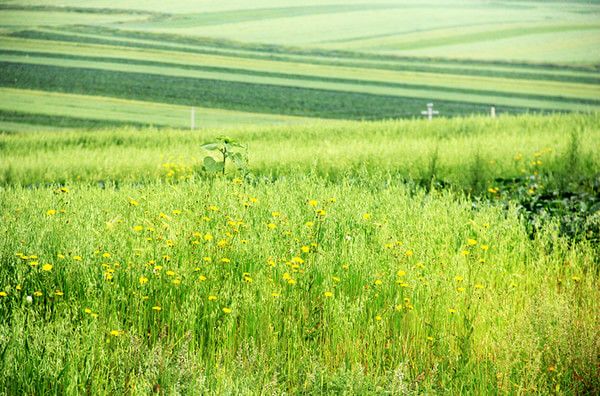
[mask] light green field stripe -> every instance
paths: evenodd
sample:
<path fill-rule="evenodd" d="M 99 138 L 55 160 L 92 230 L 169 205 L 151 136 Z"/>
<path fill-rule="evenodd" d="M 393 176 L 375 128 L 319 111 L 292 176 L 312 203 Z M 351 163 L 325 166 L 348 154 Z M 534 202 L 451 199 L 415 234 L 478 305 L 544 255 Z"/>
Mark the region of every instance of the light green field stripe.
<path fill-rule="evenodd" d="M 383 38 L 358 41 L 347 47 L 373 51 L 382 50 L 414 50 L 453 45 L 467 44 L 480 42 L 546 33 L 554 33 L 595 30 L 599 29 L 600 25 L 586 23 L 574 24 L 540 23 L 532 24 L 517 23 L 513 24 L 488 24 L 471 28 L 463 28 L 439 29 L 411 34 L 400 34 Z"/>
<path fill-rule="evenodd" d="M 0 48 L 26 49 L 30 51 L 44 51 L 51 47 L 53 53 L 98 56 L 110 58 L 120 58 L 162 62 L 166 59 L 171 63 L 199 65 L 293 74 L 315 77 L 340 78 L 387 83 L 399 83 L 425 85 L 433 88 L 438 87 L 458 88 L 539 95 L 550 95 L 574 98 L 596 99 L 600 98 L 600 86 L 596 85 L 538 80 L 521 80 L 501 78 L 396 71 L 332 66 L 238 58 L 212 55 L 202 55 L 152 50 L 124 49 L 101 46 L 73 45 L 58 43 L 49 47 L 46 43 L 30 41 L 22 42 L 18 47 L 9 40 L 0 39 Z"/>
<path fill-rule="evenodd" d="M 99 120 L 105 120 L 185 127 L 190 127 L 190 108 L 185 106 L 94 96 L 58 93 L 32 90 L 26 90 L 7 88 L 0 88 L 0 110 L 32 113 L 55 116 L 66 116 Z M 263 124 L 296 124 L 314 121 L 317 119 L 299 117 L 262 114 L 207 108 L 196 108 L 196 125 L 214 127 L 223 126 Z"/>
<path fill-rule="evenodd" d="M 116 43 L 127 44 L 136 43 L 140 44 L 165 45 L 173 47 L 174 52 L 158 50 L 143 49 L 140 51 L 157 51 L 173 53 L 178 53 L 182 56 L 195 55 L 190 53 L 176 51 L 177 49 L 188 50 L 206 50 L 213 51 L 217 50 L 225 56 L 240 57 L 246 57 L 250 58 L 259 54 L 280 58 L 295 60 L 305 63 L 315 62 L 320 65 L 325 62 L 341 61 L 366 64 L 371 66 L 376 65 L 410 66 L 439 67 L 444 68 L 453 67 L 461 69 L 516 72 L 533 72 L 544 75 L 557 75 L 591 77 L 597 77 L 598 73 L 592 71 L 588 72 L 556 69 L 550 70 L 540 68 L 535 65 L 527 66 L 522 65 L 508 66 L 477 64 L 450 64 L 433 59 L 421 62 L 400 60 L 396 61 L 374 60 L 367 57 L 359 59 L 355 58 L 302 55 L 287 53 L 280 54 L 248 50 L 200 46 L 155 40 L 148 40 L 133 38 L 118 38 L 110 35 L 88 34 L 58 29 L 44 29 L 40 28 L 36 31 L 62 34 L 77 37 L 110 40 Z M 122 50 L 123 46 L 110 46 L 95 44 L 82 44 L 73 43 L 73 45 L 102 46 Z M 40 42 L 42 45 L 49 42 L 44 40 L 15 39 L 15 40 Z M 53 47 L 66 42 L 50 41 Z M 461 74 L 460 70 L 456 74 Z"/>
<path fill-rule="evenodd" d="M 93 62 L 76 60 L 15 56 L 0 56 L 0 61 L 83 68 L 129 72 L 145 74 L 154 74 L 167 76 L 219 80 L 292 87 L 310 88 L 346 92 L 354 92 L 417 98 L 422 98 L 426 100 L 438 99 L 469 103 L 480 103 L 502 105 L 516 107 L 528 107 L 552 110 L 590 110 L 597 107 L 592 106 L 541 100 L 535 100 L 500 97 L 489 95 L 470 95 L 448 92 L 442 92 L 417 90 L 364 85 L 344 84 L 320 81 L 300 80 L 292 80 L 274 77 L 264 77 L 227 73 L 208 72 L 159 67 Z"/>
<path fill-rule="evenodd" d="M 95 13 L 81 13 L 69 12 L 47 11 L 1 10 L 0 26 L 7 27 L 14 27 L 49 26 L 56 26 L 74 24 L 98 24 L 121 22 L 132 21 L 136 21 L 141 19 L 140 15 L 120 14 L 106 15 Z"/>

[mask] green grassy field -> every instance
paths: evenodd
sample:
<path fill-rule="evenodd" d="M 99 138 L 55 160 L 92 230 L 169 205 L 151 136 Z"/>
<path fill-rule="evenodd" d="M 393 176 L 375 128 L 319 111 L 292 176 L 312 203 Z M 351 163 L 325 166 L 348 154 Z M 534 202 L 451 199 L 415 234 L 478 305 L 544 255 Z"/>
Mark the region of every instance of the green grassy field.
<path fill-rule="evenodd" d="M 427 3 L 384 1 L 374 5 L 357 2 L 297 3 L 266 1 L 249 4 L 237 1 L 218 2 L 181 2 L 169 4 L 128 1 L 123 3 L 63 1 L 59 3 L 38 1 L 0 3 L 0 87 L 23 91 L 18 94 L 33 98 L 30 109 L 15 109 L 9 96 L 0 97 L 0 127 L 7 130 L 30 129 L 38 127 L 84 128 L 122 125 L 189 126 L 189 109 L 193 106 L 205 108 L 205 127 L 238 125 L 239 119 L 278 123 L 310 122 L 310 118 L 347 119 L 417 118 L 428 102 L 433 102 L 443 115 L 454 116 L 489 113 L 491 105 L 500 113 L 596 111 L 600 108 L 597 48 L 600 43 L 599 7 L 596 3 L 528 2 L 456 2 L 438 1 Z M 94 102 L 97 96 L 157 104 L 161 109 L 172 105 L 183 106 L 168 117 L 157 117 L 149 104 L 146 121 L 107 109 L 91 111 L 84 103 Z M 60 96 L 45 93 L 88 95 L 81 106 L 64 106 Z M 37 101 L 62 110 L 50 117 L 34 105 Z"/>
<path fill-rule="evenodd" d="M 292 126 L 239 128 L 230 134 L 248 146 L 250 175 L 228 167 L 224 177 L 203 172 L 201 142 L 212 140 L 218 132 L 210 129 L 193 133 L 174 130 L 109 128 L 103 131 L 20 132 L 0 134 L 0 257 L 0 390 L 9 394 L 151 394 L 284 394 L 594 394 L 600 387 L 598 372 L 600 300 L 597 234 L 568 235 L 558 226 L 557 217 L 536 217 L 536 224 L 526 222 L 523 199 L 540 203 L 553 185 L 580 186 L 585 180 L 597 180 L 600 163 L 600 131 L 598 115 L 476 117 L 417 121 L 354 122 L 328 121 Z M 511 192 L 514 185 L 523 186 L 525 199 Z M 585 223 L 600 226 L 596 212 Z"/>
<path fill-rule="evenodd" d="M 404 395 L 584 395 L 600 393 L 600 27 L 599 1 L 456 1 L 258 0 L 179 0 L 175 2 L 152 0 L 0 0 L 0 395 L 27 394 Z M 430 101 L 440 113 L 430 123 L 420 115 Z M 190 132 L 191 108 L 195 109 L 195 130 Z"/>

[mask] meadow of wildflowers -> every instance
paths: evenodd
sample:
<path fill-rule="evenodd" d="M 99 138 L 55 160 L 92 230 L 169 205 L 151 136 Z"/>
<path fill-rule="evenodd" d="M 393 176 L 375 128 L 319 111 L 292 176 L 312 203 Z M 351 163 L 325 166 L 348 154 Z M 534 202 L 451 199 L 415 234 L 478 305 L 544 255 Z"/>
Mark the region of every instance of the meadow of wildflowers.
<path fill-rule="evenodd" d="M 533 192 L 537 175 L 562 176 L 571 132 L 579 134 L 580 177 L 593 177 L 599 162 L 597 115 L 481 119 L 334 124 L 321 126 L 242 131 L 235 136 L 248 143 L 252 176 L 229 171 L 225 177 L 203 174 L 198 164 L 203 137 L 182 132 L 118 131 L 0 135 L 2 184 L 0 190 L 0 391 L 9 394 L 285 394 L 525 394 L 586 394 L 600 390 L 598 358 L 600 351 L 599 325 L 598 248 L 588 238 L 568 239 L 551 219 L 529 233 L 517 205 L 504 199 L 497 178 L 531 177 Z M 434 181 L 443 179 L 454 187 L 441 188 Z"/>

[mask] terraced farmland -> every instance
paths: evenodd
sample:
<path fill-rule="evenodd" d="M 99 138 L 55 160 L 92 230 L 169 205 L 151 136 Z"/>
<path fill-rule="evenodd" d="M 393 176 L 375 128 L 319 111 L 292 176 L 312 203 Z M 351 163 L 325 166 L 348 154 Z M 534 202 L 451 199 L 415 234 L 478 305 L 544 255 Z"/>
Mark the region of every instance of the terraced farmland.
<path fill-rule="evenodd" d="M 301 123 L 315 118 L 338 119 L 380 119 L 417 117 L 429 101 L 445 116 L 488 113 L 491 105 L 501 113 L 594 111 L 600 109 L 600 77 L 598 73 L 600 34 L 599 4 L 547 2 L 462 3 L 438 1 L 430 3 L 384 1 L 375 5 L 356 2 L 278 2 L 268 1 L 246 4 L 239 1 L 213 2 L 178 2 L 177 8 L 163 3 L 128 1 L 115 5 L 105 1 L 21 2 L 5 1 L 0 4 L 0 130 L 34 129 L 44 126 L 63 128 L 126 125 L 189 128 L 191 106 L 197 107 L 198 126 L 223 128 L 240 124 Z"/>

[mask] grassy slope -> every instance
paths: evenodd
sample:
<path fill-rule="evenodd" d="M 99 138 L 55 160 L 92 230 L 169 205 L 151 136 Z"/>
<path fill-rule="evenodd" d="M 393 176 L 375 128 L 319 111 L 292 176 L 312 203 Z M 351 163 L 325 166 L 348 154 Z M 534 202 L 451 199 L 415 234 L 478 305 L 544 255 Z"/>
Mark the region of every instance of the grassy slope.
<path fill-rule="evenodd" d="M 310 5 L 287 8 L 268 7 L 258 3 L 252 11 L 244 10 L 240 3 L 228 2 L 219 9 L 207 7 L 208 13 L 168 15 L 151 3 L 145 7 L 149 12 L 130 10 L 137 7 L 135 2 L 119 5 L 124 9 L 96 8 L 101 2 L 82 6 L 70 1 L 71 9 L 40 4 L 29 12 L 26 4 L 6 4 L 0 24 L 4 24 L 14 38 L 0 37 L 0 60 L 11 62 L 3 64 L 4 86 L 38 90 L 57 90 L 61 92 L 110 96 L 127 99 L 222 108 L 247 112 L 271 113 L 331 118 L 381 118 L 415 116 L 419 114 L 425 102 L 434 100 L 442 112 L 447 115 L 488 112 L 490 103 L 500 107 L 499 111 L 550 110 L 590 110 L 598 107 L 598 74 L 593 68 L 541 65 L 434 60 L 343 52 L 337 50 L 351 47 L 342 30 L 326 50 L 293 48 L 266 44 L 259 45 L 177 35 L 155 35 L 159 31 L 181 34 L 183 29 L 205 27 L 236 31 L 235 23 L 259 23 L 267 31 L 282 21 L 309 18 L 318 25 L 318 18 L 342 20 L 364 14 L 364 4 Z M 506 15 L 501 36 L 505 37 L 513 29 L 522 29 L 522 21 L 538 14 L 556 18 L 557 24 L 542 22 L 521 34 L 544 34 L 550 30 L 589 25 L 589 18 L 571 13 L 579 4 L 561 12 L 554 6 L 540 14 L 535 7 L 524 12 L 517 4 Z M 478 25 L 460 37 L 445 31 L 446 45 L 468 45 L 498 28 L 491 21 L 498 11 L 495 7 L 463 3 L 456 10 L 477 10 L 484 13 Z M 45 21 L 38 21 L 33 17 L 45 11 L 55 23 L 64 12 L 82 16 L 83 25 L 47 27 Z M 452 29 L 441 25 L 423 32 L 403 34 L 407 41 L 427 39 L 439 49 L 439 29 Z M 390 2 L 368 12 L 415 15 L 423 10 L 413 3 L 408 10 Z M 22 31 L 9 23 L 14 13 L 32 13 L 31 25 Z M 41 78 L 35 74 L 77 76 L 83 81 L 75 85 L 58 76 L 63 85 Z M 25 114 L 6 116 L 13 106 L 0 100 L 5 122 L 26 121 Z M 160 87 L 167 83 L 174 88 L 193 85 L 199 94 L 164 92 Z M 67 124 L 78 125 L 83 108 L 60 116 Z M 99 121 L 106 119 L 107 123 L 127 121 L 122 115 L 106 113 L 95 118 Z M 87 71 L 99 70 L 103 80 L 100 88 L 87 77 Z M 148 74 L 147 82 L 131 76 L 131 72 Z M 86 18 L 98 17 L 96 26 L 85 26 Z M 222 91 L 235 86 L 237 92 L 233 96 Z M 110 22 L 122 15 L 126 18 L 119 25 Z M 359 26 L 372 27 L 368 17 Z M 232 118 L 223 122 L 235 125 L 238 119 Z M 387 36 L 367 40 L 394 40 Z M 129 19 L 137 20 L 138 25 L 130 25 Z M 179 3 L 183 7 L 191 7 L 191 3 Z M 167 125 L 180 126 L 178 120 Z M 36 65 L 54 65 L 45 69 Z M 139 82 L 131 86 L 130 78 Z M 41 122 L 38 117 L 28 121 Z M 146 32 L 134 32 L 132 27 Z M 129 86 L 125 91 L 118 86 Z"/>

